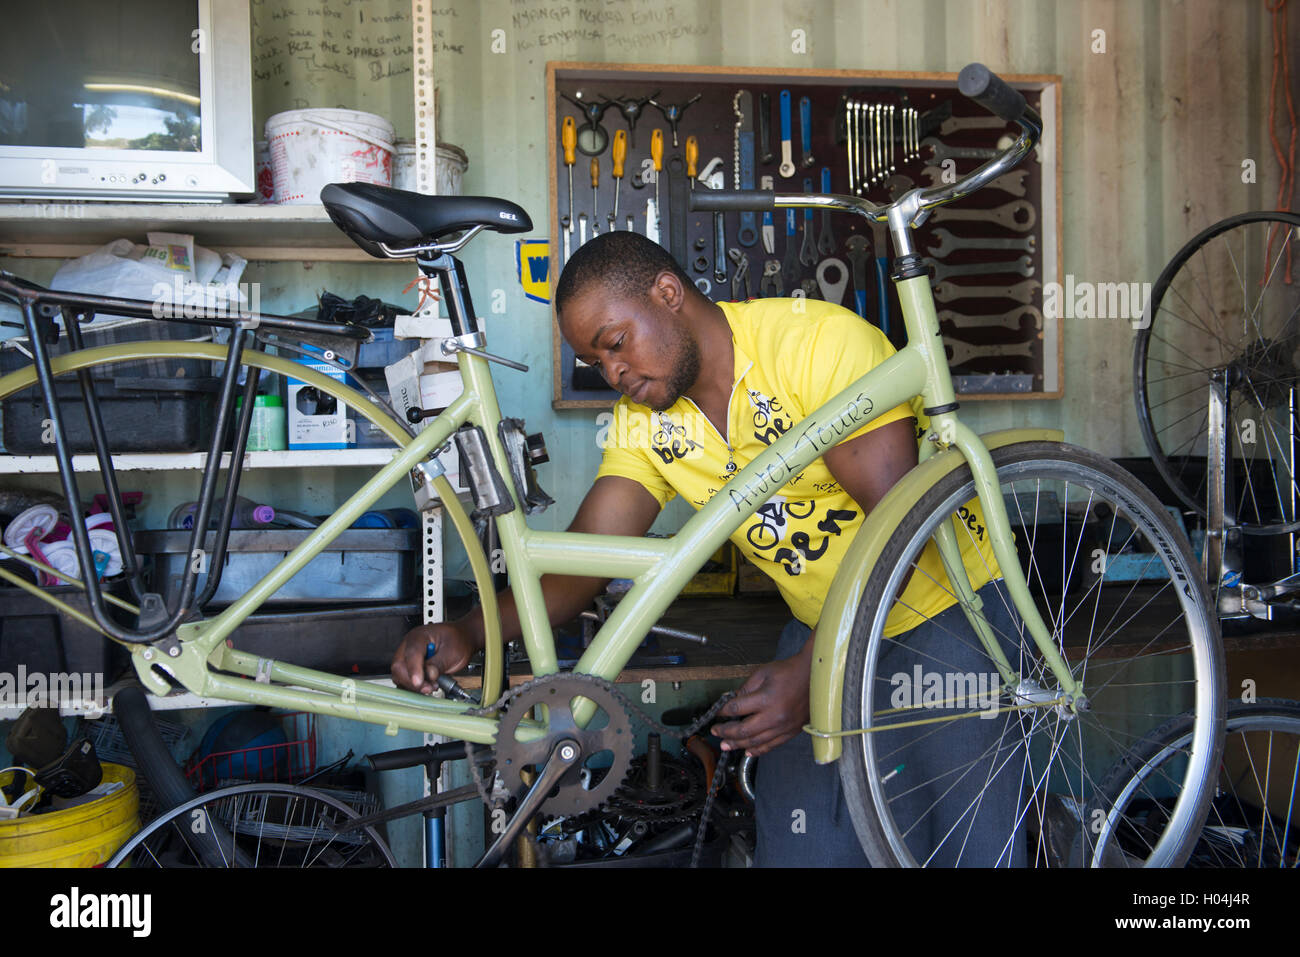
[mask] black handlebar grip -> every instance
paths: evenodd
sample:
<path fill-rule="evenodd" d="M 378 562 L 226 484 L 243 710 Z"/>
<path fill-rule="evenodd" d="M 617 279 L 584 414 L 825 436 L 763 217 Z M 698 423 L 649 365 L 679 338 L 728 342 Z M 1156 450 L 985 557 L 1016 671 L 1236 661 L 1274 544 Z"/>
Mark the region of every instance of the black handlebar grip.
<path fill-rule="evenodd" d="M 978 103 L 992 113 L 1010 122 L 1018 123 L 1028 107 L 1022 92 L 1011 87 L 981 63 L 970 63 L 959 72 L 958 89 L 962 94 Z"/>
<path fill-rule="evenodd" d="M 774 192 L 769 190 L 727 190 L 697 189 L 690 192 L 688 206 L 691 211 L 719 212 L 742 211 L 765 211 L 775 209 Z"/>

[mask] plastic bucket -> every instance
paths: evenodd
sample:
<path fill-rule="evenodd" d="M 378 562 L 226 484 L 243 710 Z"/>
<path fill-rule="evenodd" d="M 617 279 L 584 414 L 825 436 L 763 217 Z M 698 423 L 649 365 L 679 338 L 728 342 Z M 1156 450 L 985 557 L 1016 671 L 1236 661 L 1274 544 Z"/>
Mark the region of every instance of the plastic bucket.
<path fill-rule="evenodd" d="M 272 202 L 276 204 L 317 204 L 322 187 L 335 182 L 359 182 L 387 186 L 391 185 L 394 131 L 392 125 L 378 115 L 346 109 L 306 109 L 283 112 L 267 118 L 265 130 L 270 147 L 273 190 Z"/>
<path fill-rule="evenodd" d="M 463 177 L 468 165 L 467 155 L 459 147 L 449 144 L 440 144 L 436 150 L 436 195 L 462 195 Z M 413 141 L 398 140 L 393 165 L 393 187 L 418 193 L 416 154 L 416 145 Z"/>
<path fill-rule="evenodd" d="M 100 786 L 120 781 L 123 786 L 100 798 L 71 808 L 0 821 L 0 867 L 92 867 L 105 863 L 120 846 L 141 827 L 138 816 L 139 798 L 134 771 L 124 766 L 102 761 L 103 777 Z M 0 772 L 0 784 L 8 784 L 12 779 L 13 771 Z"/>

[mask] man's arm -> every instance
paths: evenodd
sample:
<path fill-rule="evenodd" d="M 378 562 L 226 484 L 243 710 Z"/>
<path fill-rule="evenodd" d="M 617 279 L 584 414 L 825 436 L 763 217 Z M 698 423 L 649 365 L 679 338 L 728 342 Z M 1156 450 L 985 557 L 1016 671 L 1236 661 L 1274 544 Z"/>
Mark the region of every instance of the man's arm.
<path fill-rule="evenodd" d="M 743 749 L 756 757 L 797 736 L 809 719 L 809 688 L 814 640 L 811 635 L 797 656 L 760 667 L 748 678 L 736 697 L 719 711 L 720 717 L 743 718 L 714 726 L 713 733 L 723 740 L 722 750 Z M 918 462 L 914 420 L 910 418 L 889 423 L 831 449 L 823 458 L 832 475 L 863 509 L 864 515 L 869 513 L 892 486 Z"/>
<path fill-rule="evenodd" d="M 480 607 L 455 622 L 419 626 L 407 633 L 393 658 L 392 675 L 397 686 L 430 694 L 440 674 L 458 672 L 466 666 L 474 653 L 485 646 L 485 631 Z M 661 508 L 657 501 L 640 483 L 617 475 L 598 478 L 585 497 L 567 531 L 594 534 L 640 536 L 648 531 Z M 554 575 L 543 575 L 540 581 L 549 619 L 553 626 L 571 620 L 590 605 L 610 579 Z M 518 612 L 510 588 L 499 593 L 498 600 L 503 640 L 508 642 L 521 636 Z M 438 649 L 434 657 L 425 661 L 426 646 L 432 641 Z"/>

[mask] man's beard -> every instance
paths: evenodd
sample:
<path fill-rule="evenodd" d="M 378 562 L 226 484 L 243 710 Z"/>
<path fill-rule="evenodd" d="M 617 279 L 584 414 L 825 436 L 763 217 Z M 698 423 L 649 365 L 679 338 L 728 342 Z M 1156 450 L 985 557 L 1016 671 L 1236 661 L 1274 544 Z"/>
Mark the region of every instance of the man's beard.
<path fill-rule="evenodd" d="M 685 391 L 694 384 L 699 374 L 701 359 L 698 343 L 682 329 L 677 340 L 677 353 L 674 357 L 672 373 L 665 381 L 669 394 L 662 405 L 650 405 L 654 411 L 664 411 L 672 406 Z"/>

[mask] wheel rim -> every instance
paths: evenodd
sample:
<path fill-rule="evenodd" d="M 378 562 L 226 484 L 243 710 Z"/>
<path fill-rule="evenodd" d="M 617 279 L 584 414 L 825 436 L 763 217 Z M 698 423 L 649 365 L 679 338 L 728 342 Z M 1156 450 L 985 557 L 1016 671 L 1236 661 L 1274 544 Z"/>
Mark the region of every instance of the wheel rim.
<path fill-rule="evenodd" d="M 1196 588 L 1183 595 L 1169 583 L 1135 585 L 1118 605 L 1101 579 L 1076 585 L 1083 540 L 1084 522 L 1076 542 L 1063 537 L 1062 579 L 1070 593 L 1049 602 L 1037 541 L 1027 572 L 1032 592 L 1059 646 L 1062 629 L 1066 636 L 1065 657 L 1091 699 L 1091 711 L 1065 718 L 1055 709 L 1028 707 L 1015 722 L 1000 717 L 999 739 L 965 765 L 956 760 L 950 778 L 903 783 L 889 771 L 908 762 L 897 732 L 879 731 L 858 736 L 873 802 L 891 852 L 901 863 L 925 865 L 951 857 L 953 842 L 968 840 L 979 806 L 940 835 L 933 854 L 914 850 L 915 832 L 929 826 L 924 815 L 943 818 L 938 809 L 898 814 L 896 808 L 927 788 L 942 794 L 959 793 L 961 778 L 984 775 L 986 784 L 1014 770 L 1023 782 L 1015 819 L 997 863 L 1011 863 L 1021 855 L 1016 845 L 1032 831 L 1039 835 L 1033 848 L 1025 838 L 1025 864 L 1053 864 L 1049 844 L 1065 830 L 1060 813 L 1062 805 L 1080 819 L 1069 827 L 1074 856 L 1102 865 L 1101 848 L 1082 825 L 1108 761 L 1092 752 L 1123 751 L 1171 717 L 1196 705 L 1195 752 L 1184 779 L 1189 785 L 1208 778 L 1218 710 L 1208 706 L 1214 670 L 1208 635 L 1199 623 L 1210 619 Z M 1017 473 L 1033 471 L 1039 482 L 1037 505 L 1041 507 L 1044 480 L 1053 476 L 1069 493 L 1057 498 L 1067 511 L 1096 511 L 1100 493 L 1116 486 L 1101 473 L 1086 473 L 1087 485 L 1078 482 L 1082 467 L 1073 463 L 1030 461 L 998 469 L 1004 494 Z M 1144 864 L 1171 864 L 1188 846 L 1182 830 L 1194 828 L 1205 806 L 1200 788 L 1186 789 L 1176 803 L 1170 825 L 1148 851 Z M 1116 637 L 1139 615 L 1150 617 L 1155 609 L 1173 600 L 1168 616 L 1188 632 L 1180 642 L 1167 633 L 1104 665 L 1105 655 L 1118 651 Z M 871 716 L 873 692 L 877 714 L 863 725 L 881 727 L 891 722 L 880 710 L 880 694 L 894 676 L 877 673 L 883 650 L 891 639 L 885 635 L 886 615 L 873 617 L 860 710 Z M 915 557 L 940 521 L 974 496 L 969 481 L 951 494 L 915 533 L 889 576 L 884 594 L 893 595 L 915 564 Z M 1193 676 L 1190 684 L 1172 674 L 1158 682 L 1166 694 L 1186 701 L 1175 708 L 1173 702 L 1138 713 L 1127 712 L 1137 688 L 1152 681 L 1144 672 L 1162 674 L 1174 659 Z M 1051 696 L 1054 682 L 1028 636 L 1004 635 L 1020 645 L 1019 656 L 1009 655 L 1011 664 Z M 1033 541 L 1038 516 L 1008 505 L 1016 535 Z M 1109 548 L 1122 542 L 1116 530 L 1129 511 L 1115 511 L 1103 539 Z M 1026 701 L 1027 686 L 1016 696 L 1004 686 L 998 696 L 998 709 Z M 1080 651 L 1077 629 L 1080 622 L 1101 626 Z M 1167 537 L 1163 560 L 1186 562 Z M 964 720 L 957 711 L 949 724 Z M 1111 504 L 1126 502 L 1115 493 Z M 1023 479 L 1014 490 L 1024 493 Z"/>
<path fill-rule="evenodd" d="M 1257 213 L 1225 219 L 1194 238 L 1172 260 L 1157 281 L 1135 348 L 1134 367 L 1139 426 L 1158 471 L 1180 499 L 1203 516 L 1206 512 L 1205 469 L 1189 459 L 1204 459 L 1211 370 L 1221 370 L 1227 376 L 1231 409 L 1228 444 L 1234 470 L 1235 489 L 1227 504 L 1247 532 L 1278 533 L 1300 529 L 1300 451 L 1299 398 L 1300 366 L 1300 216 L 1288 213 Z"/>

